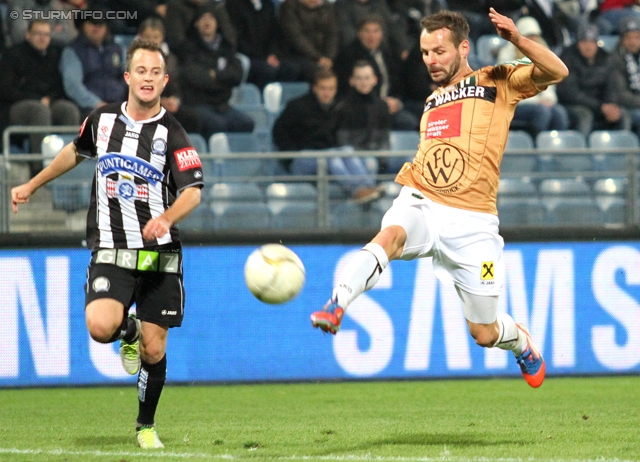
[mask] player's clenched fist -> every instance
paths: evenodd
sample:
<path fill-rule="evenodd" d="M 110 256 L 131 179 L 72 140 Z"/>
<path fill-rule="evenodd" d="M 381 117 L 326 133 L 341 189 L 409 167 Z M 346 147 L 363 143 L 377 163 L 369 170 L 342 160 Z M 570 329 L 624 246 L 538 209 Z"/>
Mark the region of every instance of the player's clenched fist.
<path fill-rule="evenodd" d="M 14 213 L 18 213 L 18 204 L 27 203 L 29 199 L 33 192 L 31 188 L 28 186 L 28 182 L 19 186 L 12 188 L 11 193 L 12 208 Z"/>

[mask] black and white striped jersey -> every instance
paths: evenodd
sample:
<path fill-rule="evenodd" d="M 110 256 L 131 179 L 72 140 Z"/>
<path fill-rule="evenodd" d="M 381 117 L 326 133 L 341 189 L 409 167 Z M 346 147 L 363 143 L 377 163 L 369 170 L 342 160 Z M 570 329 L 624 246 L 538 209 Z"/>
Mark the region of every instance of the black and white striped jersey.
<path fill-rule="evenodd" d="M 152 248 L 169 244 L 179 244 L 178 230 L 175 226 L 164 236 L 154 241 L 143 241 L 142 229 L 150 219 L 158 217 L 173 204 L 179 191 L 191 186 L 200 187 L 204 186 L 201 162 L 185 131 L 178 121 L 162 107 L 158 115 L 147 120 L 137 122 L 128 116 L 125 103 L 109 104 L 95 110 L 85 119 L 74 142 L 79 155 L 97 159 L 87 220 L 87 241 L 90 249 L 107 248 Z"/>

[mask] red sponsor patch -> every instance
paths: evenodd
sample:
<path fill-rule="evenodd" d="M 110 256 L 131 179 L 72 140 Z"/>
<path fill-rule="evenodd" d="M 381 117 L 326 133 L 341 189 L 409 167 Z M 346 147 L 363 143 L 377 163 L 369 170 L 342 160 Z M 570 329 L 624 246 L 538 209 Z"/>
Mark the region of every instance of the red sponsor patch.
<path fill-rule="evenodd" d="M 462 104 L 454 104 L 454 105 L 433 109 L 429 113 L 425 134 L 425 139 L 436 138 L 448 138 L 460 136 L 461 115 L 462 109 Z"/>
<path fill-rule="evenodd" d="M 179 170 L 182 171 L 195 168 L 201 168 L 201 162 L 198 155 L 196 150 L 192 147 L 187 147 L 174 152 L 174 154 Z"/>
<path fill-rule="evenodd" d="M 79 135 L 77 136 L 81 137 L 84 131 L 86 123 L 88 119 L 88 117 L 86 117 L 82 123 L 79 129 Z"/>

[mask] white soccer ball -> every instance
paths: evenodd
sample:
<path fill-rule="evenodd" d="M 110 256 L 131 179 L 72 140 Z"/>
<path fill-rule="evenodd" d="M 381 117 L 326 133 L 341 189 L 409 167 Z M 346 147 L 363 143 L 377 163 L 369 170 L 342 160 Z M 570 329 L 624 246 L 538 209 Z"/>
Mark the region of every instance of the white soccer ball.
<path fill-rule="evenodd" d="M 271 304 L 279 304 L 287 302 L 294 298 L 300 291 L 304 285 L 306 272 L 303 264 L 299 257 L 290 249 L 280 244 L 266 244 L 253 251 L 248 257 L 244 267 L 246 285 L 252 294 L 260 301 Z"/>

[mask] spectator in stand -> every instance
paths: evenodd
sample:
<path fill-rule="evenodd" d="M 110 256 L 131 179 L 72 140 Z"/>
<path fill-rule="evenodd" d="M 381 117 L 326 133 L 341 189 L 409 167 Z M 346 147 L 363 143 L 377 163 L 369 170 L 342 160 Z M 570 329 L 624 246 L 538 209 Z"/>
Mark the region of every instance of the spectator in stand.
<path fill-rule="evenodd" d="M 92 15 L 78 22 L 79 35 L 68 45 L 63 50 L 59 68 L 62 76 L 64 90 L 67 96 L 80 108 L 82 118 L 87 115 L 94 109 L 108 103 L 126 100 L 127 86 L 122 77 L 124 72 L 123 53 L 121 46 L 115 43 L 109 32 L 107 19 L 98 19 L 99 15 Z"/>
<path fill-rule="evenodd" d="M 408 56 L 411 42 L 406 32 L 407 27 L 405 23 L 401 22 L 398 17 L 392 14 L 385 0 L 336 0 L 336 8 L 340 24 L 341 42 L 341 47 L 347 46 L 352 43 L 357 38 L 358 28 L 364 18 L 376 13 L 381 19 L 381 23 L 385 45 L 393 54 L 396 59 L 401 60 L 405 60 Z"/>
<path fill-rule="evenodd" d="M 50 19 L 50 11 L 60 11 L 68 8 L 64 3 L 59 0 L 9 0 L 7 11 L 12 11 L 16 18 L 6 21 L 10 44 L 17 44 L 23 41 L 29 25 L 29 20 L 25 19 L 23 13 L 26 10 L 37 10 L 42 12 L 42 19 L 48 19 L 51 29 L 51 41 L 53 45 L 59 46 L 63 46 L 71 42 L 78 34 L 78 32 L 74 24 L 73 16 L 69 16 L 66 20 L 62 18 Z"/>
<path fill-rule="evenodd" d="M 235 0 L 226 4 L 227 10 L 238 35 L 238 52 L 248 57 L 250 61 L 250 69 L 248 75 L 248 82 L 256 84 L 261 90 L 267 83 L 279 81 L 298 81 L 301 76 L 301 69 L 299 64 L 285 56 L 281 44 L 282 36 L 276 16 L 275 4 L 270 0 Z"/>
<path fill-rule="evenodd" d="M 404 91 L 404 97 L 403 101 L 405 109 L 413 114 L 416 119 L 420 120 L 424 112 L 426 98 L 438 87 L 433 81 L 423 61 L 422 52 L 418 39 L 411 49 L 409 56 L 402 64 L 400 75 L 402 79 L 402 84 Z"/>
<path fill-rule="evenodd" d="M 621 36 L 619 45 L 616 50 L 612 53 L 612 57 L 615 64 L 616 76 L 618 81 L 619 95 L 619 103 L 630 112 L 633 130 L 640 136 L 640 20 L 633 17 L 629 17 L 622 20 L 619 28 Z"/>
<path fill-rule="evenodd" d="M 278 148 L 283 151 L 324 150 L 346 153 L 354 150 L 347 146 L 340 148 L 337 139 L 337 133 L 340 116 L 340 105 L 336 102 L 337 86 L 337 78 L 331 70 L 321 68 L 317 70 L 309 93 L 289 101 L 275 122 L 273 129 L 273 139 Z M 367 169 L 362 159 L 358 157 L 330 157 L 328 161 L 329 174 L 339 176 L 338 183 L 359 202 L 367 202 L 379 198 L 380 192 L 374 185 L 374 176 Z M 312 157 L 299 157 L 282 163 L 293 175 L 313 175 L 317 173 L 317 159 Z"/>
<path fill-rule="evenodd" d="M 376 74 L 378 82 L 375 92 L 387 103 L 392 122 L 392 130 L 417 130 L 420 120 L 412 113 L 405 109 L 402 100 L 403 93 L 402 80 L 400 75 L 401 63 L 400 59 L 395 59 L 393 55 L 385 45 L 383 35 L 383 21 L 379 15 L 373 14 L 364 18 L 359 25 L 356 39 L 341 51 L 336 60 L 335 68 L 339 81 L 339 94 L 344 95 L 349 88 L 349 79 L 355 62 L 363 59 L 370 62 Z"/>
<path fill-rule="evenodd" d="M 0 103 L 4 114 L 9 113 L 8 122 L 12 125 L 78 125 L 80 121 L 80 114 L 76 105 L 64 98 L 61 77 L 58 70 L 61 50 L 51 44 L 51 23 L 46 20 L 33 20 L 29 25 L 23 41 L 9 48 L 2 56 L 0 63 L 0 83 L 2 90 L 0 94 Z M 40 152 L 40 147 L 44 134 L 33 134 L 31 138 L 31 152 Z M 42 168 L 42 162 L 32 162 L 30 166 L 32 176 Z"/>
<path fill-rule="evenodd" d="M 317 69 L 321 68 L 327 70 L 332 69 L 334 61 L 338 53 L 340 44 L 340 36 L 338 19 L 335 9 L 335 5 L 325 0 L 285 0 L 280 4 L 279 15 L 279 22 L 283 33 L 284 41 L 292 58 L 299 62 L 305 80 L 312 82 Z"/>
<path fill-rule="evenodd" d="M 555 86 L 551 85 L 536 95 L 520 101 L 515 110 L 510 129 L 518 129 L 526 131 L 535 138 L 540 131 L 553 130 L 567 130 L 570 124 L 567 109 L 557 103 L 557 96 Z M 547 42 L 541 37 L 542 32 L 536 18 L 525 16 L 516 21 L 516 27 L 522 35 L 547 47 Z M 517 47 L 509 42 L 498 52 L 498 63 L 505 63 L 523 59 L 527 59 Z"/>
<path fill-rule="evenodd" d="M 180 48 L 179 56 L 181 64 L 181 83 L 184 102 L 195 107 L 202 123 L 202 133 L 205 139 L 218 132 L 252 132 L 254 127 L 254 121 L 250 116 L 230 106 L 229 102 L 233 88 L 241 83 L 243 74 L 242 64 L 234 53 L 232 45 L 218 29 L 218 15 L 221 11 L 215 4 L 207 3 L 198 8 L 193 18 L 193 23 L 187 38 Z"/>
<path fill-rule="evenodd" d="M 169 48 L 164 40 L 165 30 L 163 21 L 158 17 L 149 17 L 142 22 L 139 29 L 138 36 L 143 39 L 158 44 L 165 54 L 166 73 L 169 75 L 169 80 L 165 87 L 160 99 L 161 105 L 177 119 L 183 127 L 187 133 L 202 133 L 202 127 L 198 113 L 193 107 L 186 105 L 182 103 L 179 69 L 177 58 L 175 54 L 171 53 Z"/>
<path fill-rule="evenodd" d="M 170 49 L 177 50 L 187 37 L 187 33 L 193 22 L 195 13 L 201 6 L 210 5 L 216 10 L 216 16 L 218 19 L 218 28 L 225 37 L 228 44 L 234 54 L 237 47 L 237 34 L 233 26 L 223 3 L 218 3 L 212 0 L 167 0 L 166 7 L 165 25 L 167 30 L 166 39 Z"/>
<path fill-rule="evenodd" d="M 599 0 L 597 23 L 602 34 L 616 34 L 620 33 L 618 27 L 624 19 L 633 18 L 640 21 L 640 11 L 637 9 L 640 4 L 639 0 Z"/>
<path fill-rule="evenodd" d="M 361 60 L 355 63 L 350 80 L 350 90 L 341 101 L 337 137 L 338 144 L 342 146 L 350 146 L 356 150 L 362 151 L 369 150 L 390 150 L 390 135 L 391 121 L 386 102 L 377 95 L 374 90 L 377 80 L 374 70 L 369 61 Z M 378 169 L 387 172 L 388 162 L 386 158 L 377 159 L 373 157 L 367 160 L 367 164 L 381 164 Z M 399 165 L 395 171 L 399 171 Z"/>
<path fill-rule="evenodd" d="M 166 10 L 165 0 L 91 0 L 92 7 L 99 8 L 104 11 L 118 11 L 119 13 L 113 18 L 109 17 L 110 23 L 110 29 L 113 35 L 129 35 L 136 34 L 142 22 L 149 17 L 163 17 Z"/>
<path fill-rule="evenodd" d="M 617 79 L 612 77 L 612 70 L 616 67 L 608 53 L 597 45 L 599 33 L 597 26 L 590 24 L 581 28 L 578 34 L 578 42 L 562 51 L 561 58 L 569 70 L 569 76 L 556 86 L 559 102 L 567 108 L 571 121 L 571 127 L 580 131 L 587 137 L 594 129 L 631 129 L 630 117 L 627 111 L 619 105 L 619 96 L 620 90 Z"/>

